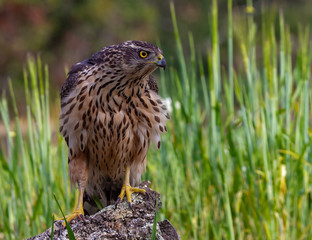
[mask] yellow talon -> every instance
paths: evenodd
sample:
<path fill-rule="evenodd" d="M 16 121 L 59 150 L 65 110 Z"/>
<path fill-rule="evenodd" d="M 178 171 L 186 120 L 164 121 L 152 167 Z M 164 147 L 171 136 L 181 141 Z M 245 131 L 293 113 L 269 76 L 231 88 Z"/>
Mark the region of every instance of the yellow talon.
<path fill-rule="evenodd" d="M 65 216 L 66 221 L 69 223 L 74 219 L 78 218 L 83 219 L 84 215 L 83 204 L 83 190 L 79 189 L 79 192 L 78 201 L 76 205 L 76 207 L 73 213 L 70 214 Z M 62 217 L 57 219 L 55 220 L 57 221 L 64 220 L 64 218 Z M 66 225 L 65 220 L 63 223 L 62 223 L 65 228 Z"/>
<path fill-rule="evenodd" d="M 147 192 L 143 189 L 138 188 L 134 187 L 131 187 L 129 183 L 130 175 L 130 166 L 126 166 L 126 170 L 124 183 L 122 187 L 120 195 L 119 195 L 117 200 L 115 204 L 115 209 L 119 203 L 120 202 L 121 202 L 126 194 L 127 198 L 127 201 L 129 205 L 129 206 L 132 210 L 131 203 L 131 195 L 135 192 L 139 193 L 143 193 Z"/>
<path fill-rule="evenodd" d="M 84 212 L 82 208 L 81 209 L 77 209 L 72 213 L 70 214 L 65 216 L 67 222 L 69 223 L 74 219 L 79 218 L 83 218 L 84 214 Z M 62 218 L 57 219 L 57 221 L 62 220 L 64 220 L 63 216 Z M 66 226 L 65 220 L 62 224 L 64 225 L 62 226 Z"/>
<path fill-rule="evenodd" d="M 146 191 L 143 189 L 138 188 L 134 187 L 132 187 L 129 185 L 123 184 L 123 187 L 122 187 L 120 195 L 119 194 L 120 201 L 122 201 L 125 194 L 126 194 L 127 198 L 127 201 L 130 202 L 131 202 L 131 195 L 135 192 L 141 193 L 145 193 Z"/>

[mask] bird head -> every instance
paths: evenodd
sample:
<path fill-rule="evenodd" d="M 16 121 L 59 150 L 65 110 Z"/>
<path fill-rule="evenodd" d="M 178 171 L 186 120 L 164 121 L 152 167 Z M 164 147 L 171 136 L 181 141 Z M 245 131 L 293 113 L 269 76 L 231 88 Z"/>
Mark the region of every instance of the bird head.
<path fill-rule="evenodd" d="M 157 67 L 166 68 L 166 61 L 162 54 L 162 50 L 155 45 L 147 42 L 141 41 L 127 41 L 119 45 L 121 50 L 122 50 L 124 59 L 123 66 L 125 68 L 130 72 L 137 73 L 143 75 L 147 75 L 153 72 Z"/>
<path fill-rule="evenodd" d="M 94 80 L 99 82 L 104 79 L 111 79 L 110 82 L 114 79 L 127 82 L 132 79 L 134 81 L 144 79 L 150 82 L 154 81 L 150 74 L 159 67 L 166 69 L 166 62 L 164 56 L 163 58 L 162 50 L 155 45 L 144 41 L 127 41 L 117 45 L 113 45 L 105 47 L 96 53 L 92 55 L 92 57 L 87 59 L 72 66 L 68 74 L 66 82 L 62 87 L 61 96 L 64 99 L 74 88 L 78 82 L 78 78 L 81 77 L 80 81 L 84 79 L 86 75 L 90 76 L 94 75 Z M 98 74 L 103 74 L 103 79 Z M 157 92 L 157 83 L 155 89 Z"/>

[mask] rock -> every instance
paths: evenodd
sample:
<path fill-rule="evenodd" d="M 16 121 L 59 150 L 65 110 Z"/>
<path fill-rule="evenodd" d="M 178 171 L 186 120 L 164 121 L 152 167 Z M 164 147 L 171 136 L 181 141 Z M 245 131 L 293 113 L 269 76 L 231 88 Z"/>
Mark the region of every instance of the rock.
<path fill-rule="evenodd" d="M 145 181 L 138 186 L 145 189 L 147 194 L 140 194 L 134 193 L 132 196 L 132 211 L 125 200 L 118 205 L 117 209 L 112 205 L 106 207 L 93 215 L 84 217 L 84 221 L 80 219 L 73 220 L 70 224 L 76 238 L 77 239 L 147 239 L 151 239 L 156 209 L 156 198 L 158 205 L 158 211 L 161 206 L 160 194 L 149 188 L 150 183 L 149 181 Z M 156 232 L 156 239 L 163 240 L 175 240 L 180 238 L 175 228 L 171 224 L 168 219 L 157 223 Z M 67 229 L 62 227 L 62 221 L 58 221 L 54 223 L 54 239 L 68 239 Z M 51 228 L 50 228 L 39 235 L 29 238 L 32 240 L 51 239 Z"/>

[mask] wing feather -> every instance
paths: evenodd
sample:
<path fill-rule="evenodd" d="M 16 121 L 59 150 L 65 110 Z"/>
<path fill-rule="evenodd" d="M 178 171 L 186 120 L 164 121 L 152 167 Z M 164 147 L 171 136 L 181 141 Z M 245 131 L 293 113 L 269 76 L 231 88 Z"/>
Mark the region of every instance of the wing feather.
<path fill-rule="evenodd" d="M 79 74 L 87 68 L 96 64 L 97 61 L 96 60 L 94 57 L 90 57 L 92 58 L 87 59 L 72 66 L 68 74 L 67 78 L 61 89 L 60 95 L 61 99 L 62 102 L 71 92 L 73 90 L 74 90 L 77 85 L 79 77 Z"/>

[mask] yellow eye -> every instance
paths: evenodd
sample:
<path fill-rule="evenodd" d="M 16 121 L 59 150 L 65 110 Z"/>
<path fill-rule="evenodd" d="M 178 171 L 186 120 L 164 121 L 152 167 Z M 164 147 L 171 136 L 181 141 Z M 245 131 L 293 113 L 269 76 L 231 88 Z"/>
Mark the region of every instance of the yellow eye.
<path fill-rule="evenodd" d="M 140 51 L 140 53 L 139 54 L 141 58 L 146 58 L 148 55 L 149 54 L 145 51 Z"/>

